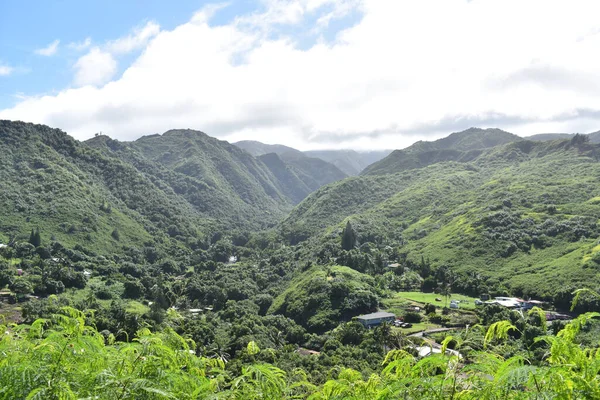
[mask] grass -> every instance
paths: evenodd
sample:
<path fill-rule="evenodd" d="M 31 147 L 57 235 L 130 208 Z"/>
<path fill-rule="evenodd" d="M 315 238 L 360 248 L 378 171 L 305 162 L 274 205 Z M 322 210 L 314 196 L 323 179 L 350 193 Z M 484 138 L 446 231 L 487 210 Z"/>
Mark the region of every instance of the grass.
<path fill-rule="evenodd" d="M 435 305 L 440 308 L 446 306 L 446 298 L 440 294 L 416 292 L 397 292 L 390 303 L 392 307 L 402 304 L 403 299 L 405 304 L 407 300 L 415 302 L 423 305 L 426 303 L 430 303 Z M 475 302 L 476 298 L 458 294 L 452 294 L 448 299 L 448 307 L 451 300 L 460 300 L 460 308 L 467 309 L 475 309 Z M 437 298 L 442 298 L 441 302 L 434 300 Z M 464 304 L 463 301 L 467 301 Z"/>
<path fill-rule="evenodd" d="M 149 307 L 137 301 L 133 300 L 132 300 L 128 302 L 126 309 L 127 312 L 133 314 L 140 315 L 140 316 L 150 311 Z"/>
<path fill-rule="evenodd" d="M 440 325 L 427 322 L 423 322 L 421 323 L 413 323 L 413 326 L 410 328 L 404 328 L 392 327 L 393 331 L 401 332 L 405 334 L 410 334 L 427 330 L 441 328 L 441 326 Z"/>

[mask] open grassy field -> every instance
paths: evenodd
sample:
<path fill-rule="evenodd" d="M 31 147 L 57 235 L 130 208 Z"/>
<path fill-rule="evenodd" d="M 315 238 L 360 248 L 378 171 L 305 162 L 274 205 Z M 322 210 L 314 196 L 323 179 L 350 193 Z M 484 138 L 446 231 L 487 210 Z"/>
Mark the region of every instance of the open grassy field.
<path fill-rule="evenodd" d="M 446 304 L 446 298 L 440 294 L 416 292 L 397 292 L 393 298 L 383 302 L 389 308 L 399 307 L 406 304 L 407 301 L 410 301 L 422 304 L 429 303 L 433 304 L 440 308 L 450 304 L 450 300 L 460 300 L 460 309 L 467 309 L 472 310 L 476 307 L 474 302 L 476 298 L 458 294 L 453 294 L 448 298 Z M 435 301 L 436 297 L 442 299 L 442 301 Z"/>
<path fill-rule="evenodd" d="M 414 323 L 412 327 L 410 328 L 404 328 L 392 327 L 393 331 L 396 331 L 401 332 L 405 334 L 411 334 L 417 332 L 433 329 L 441 328 L 441 325 L 431 323 L 427 322 L 423 322 L 421 323 Z"/>

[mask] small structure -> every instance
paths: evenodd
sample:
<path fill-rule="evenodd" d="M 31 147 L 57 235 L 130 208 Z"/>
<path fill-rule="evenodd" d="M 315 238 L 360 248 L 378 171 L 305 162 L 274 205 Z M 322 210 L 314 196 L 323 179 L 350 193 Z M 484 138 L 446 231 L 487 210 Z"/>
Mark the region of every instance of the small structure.
<path fill-rule="evenodd" d="M 320 355 L 320 352 L 308 349 L 301 347 L 300 347 L 295 351 L 299 354 L 304 356 L 315 355 Z"/>
<path fill-rule="evenodd" d="M 427 346 L 416 346 L 418 347 L 413 347 L 417 350 L 419 358 L 423 358 L 429 356 L 433 354 L 441 354 L 442 352 L 441 348 L 439 347 Z M 455 356 L 461 359 L 463 358 L 461 354 L 457 351 L 452 349 L 446 349 L 446 355 L 453 356 Z"/>
<path fill-rule="evenodd" d="M 357 321 L 361 323 L 364 326 L 368 328 L 372 327 L 377 326 L 385 322 L 393 323 L 396 318 L 394 314 L 387 312 L 380 311 L 374 313 L 363 315 L 357 317 Z"/>
<path fill-rule="evenodd" d="M 528 310 L 533 308 L 534 307 L 542 308 L 543 309 L 546 304 L 545 302 L 537 300 L 526 300 L 521 303 L 523 309 Z"/>
<path fill-rule="evenodd" d="M 497 304 L 503 306 L 507 308 L 520 308 L 521 306 L 522 300 L 517 298 L 509 297 L 495 297 L 495 299 L 493 300 L 486 301 L 486 304 Z"/>

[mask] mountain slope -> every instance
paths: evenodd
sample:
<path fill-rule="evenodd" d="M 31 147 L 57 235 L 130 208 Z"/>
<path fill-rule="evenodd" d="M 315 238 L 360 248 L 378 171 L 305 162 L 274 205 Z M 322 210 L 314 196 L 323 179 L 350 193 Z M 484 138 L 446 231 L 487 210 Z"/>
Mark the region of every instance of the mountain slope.
<path fill-rule="evenodd" d="M 311 157 L 316 157 L 331 163 L 349 176 L 354 176 L 359 174 L 368 166 L 382 159 L 390 154 L 392 150 L 371 151 L 359 152 L 352 150 L 319 150 L 315 151 L 308 151 L 304 153 Z"/>
<path fill-rule="evenodd" d="M 86 145 L 102 150 L 105 155 L 119 159 L 131 165 L 162 188 L 175 194 L 201 215 L 216 222 L 224 228 L 254 229 L 267 226 L 278 221 L 290 206 L 289 200 L 276 189 L 275 179 L 261 162 L 242 150 L 196 131 L 183 130 L 181 131 L 170 131 L 163 135 L 145 136 L 134 142 L 120 142 L 104 137 L 97 137 L 87 141 Z"/>
<path fill-rule="evenodd" d="M 302 152 L 293 148 L 287 146 L 275 144 L 275 145 L 266 144 L 261 142 L 249 140 L 245 140 L 243 141 L 236 142 L 232 144 L 246 151 L 255 157 L 263 155 L 270 153 L 275 153 L 281 155 L 287 153 L 291 153 L 299 155 L 303 154 Z"/>
<path fill-rule="evenodd" d="M 260 156 L 269 153 L 277 153 L 286 163 L 292 160 L 301 160 L 303 155 L 310 159 L 318 159 L 333 165 L 338 169 L 346 176 L 353 176 L 357 175 L 365 168 L 369 165 L 380 160 L 390 154 L 391 150 L 373 151 L 358 152 L 353 150 L 325 150 L 307 151 L 303 152 L 283 145 L 270 145 L 255 141 L 245 140 L 233 144 L 247 151 L 254 156 Z M 320 168 L 320 165 L 314 165 L 310 168 Z"/>
<path fill-rule="evenodd" d="M 497 129 L 487 129 L 471 128 L 464 131 L 454 133 L 444 138 L 431 142 L 419 141 L 405 149 L 394 151 L 384 159 L 369 166 L 360 175 L 393 173 L 409 169 L 420 168 L 432 164 L 447 161 L 467 162 L 475 159 L 486 149 L 500 145 L 522 140 L 519 136 Z"/>
<path fill-rule="evenodd" d="M 537 141 L 559 140 L 570 139 L 575 134 L 561 133 L 543 133 L 541 134 L 537 134 L 525 137 L 526 140 Z"/>
<path fill-rule="evenodd" d="M 398 246 L 409 262 L 416 264 L 428 259 L 434 268 L 446 265 L 463 274 L 479 274 L 482 278 L 481 289 L 504 287 L 515 294 L 550 298 L 565 290 L 599 283 L 600 249 L 598 245 L 600 209 L 600 178 L 599 146 L 569 141 L 535 142 L 519 141 L 487 150 L 469 163 L 444 162 L 393 174 L 360 176 L 330 185 L 312 194 L 296 208 L 280 226 L 282 233 L 292 242 L 310 239 L 313 244 L 323 247 L 340 245 L 340 233 L 348 219 L 352 222 L 360 243 L 371 242 L 381 245 Z"/>
<path fill-rule="evenodd" d="M 320 187 L 322 185 L 310 185 L 301 178 L 302 174 L 291 166 L 286 164 L 276 153 L 268 153 L 258 157 L 258 159 L 264 163 L 278 181 L 278 187 L 284 195 L 291 199 L 294 204 L 298 204 L 312 192 Z"/>
<path fill-rule="evenodd" d="M 45 126 L 0 120 L 0 145 L 4 152 L 0 160 L 0 195 L 3 204 L 0 216 L 0 234 L 7 239 L 26 239 L 31 229 L 39 227 L 45 244 L 53 237 L 68 246 L 79 244 L 87 248 L 105 252 L 115 252 L 123 246 L 134 245 L 138 246 L 146 242 L 164 242 L 169 240 L 167 234 L 170 226 L 177 226 L 180 235 L 195 237 L 199 230 L 209 230 L 212 222 L 202 217 L 188 204 L 171 191 L 162 189 L 129 164 L 79 143 L 62 131 Z"/>
<path fill-rule="evenodd" d="M 525 139 L 529 140 L 538 141 L 542 141 L 562 139 L 570 139 L 576 134 L 564 133 L 547 133 L 545 134 L 538 134 L 525 137 Z M 600 143 L 600 131 L 596 131 L 588 134 L 584 134 L 589 138 L 590 143 Z"/>

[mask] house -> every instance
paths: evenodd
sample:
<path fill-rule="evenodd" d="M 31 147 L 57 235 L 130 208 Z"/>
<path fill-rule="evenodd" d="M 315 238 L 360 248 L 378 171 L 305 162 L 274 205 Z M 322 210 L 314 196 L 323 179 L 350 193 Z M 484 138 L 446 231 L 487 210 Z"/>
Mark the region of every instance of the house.
<path fill-rule="evenodd" d="M 361 323 L 364 326 L 368 328 L 372 327 L 377 326 L 385 322 L 393 323 L 396 318 L 394 314 L 387 312 L 380 311 L 374 313 L 363 315 L 357 317 L 357 321 Z"/>
<path fill-rule="evenodd" d="M 532 309 L 534 307 L 543 308 L 546 304 L 545 302 L 537 300 L 527 300 L 522 302 L 522 308 L 526 310 Z"/>
<path fill-rule="evenodd" d="M 522 303 L 522 300 L 517 298 L 509 297 L 495 297 L 495 299 L 493 300 L 486 301 L 486 304 L 496 304 L 509 308 L 520 308 Z"/>

